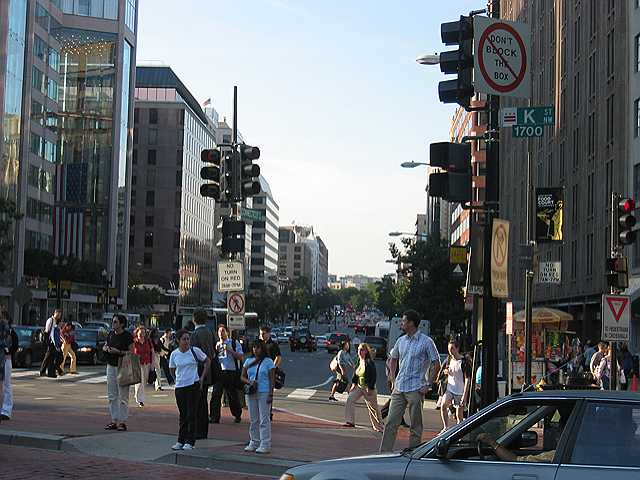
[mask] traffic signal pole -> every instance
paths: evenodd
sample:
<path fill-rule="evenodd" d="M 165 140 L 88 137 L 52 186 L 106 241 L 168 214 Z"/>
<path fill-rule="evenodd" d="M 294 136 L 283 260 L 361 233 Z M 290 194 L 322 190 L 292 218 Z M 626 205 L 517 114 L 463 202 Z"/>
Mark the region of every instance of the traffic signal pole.
<path fill-rule="evenodd" d="M 525 338 L 524 342 L 525 350 L 524 376 L 523 387 L 527 388 L 530 384 L 532 377 L 532 327 L 533 281 L 534 277 L 533 264 L 534 251 L 535 247 L 532 238 L 534 229 L 533 216 L 533 177 L 531 155 L 531 138 L 527 142 L 527 176 L 526 199 L 526 240 L 528 248 L 531 248 L 532 254 L 532 265 L 526 265 L 525 270 Z M 529 99 L 528 105 L 531 106 L 531 100 Z M 507 359 L 511 363 L 512 359 Z M 508 382 L 512 382 L 511 377 Z"/>
<path fill-rule="evenodd" d="M 495 95 L 487 95 L 488 108 L 489 138 L 487 142 L 486 161 L 486 188 L 487 222 L 484 232 L 484 283 L 482 305 L 482 320 L 481 324 L 482 358 L 481 402 L 483 407 L 489 405 L 497 400 L 498 396 L 497 380 L 498 372 L 498 357 L 497 353 L 498 333 L 498 300 L 492 297 L 491 286 L 492 224 L 499 211 L 499 119 L 500 97 Z M 492 18 L 500 18 L 500 0 L 490 0 L 488 4 L 488 12 Z"/>

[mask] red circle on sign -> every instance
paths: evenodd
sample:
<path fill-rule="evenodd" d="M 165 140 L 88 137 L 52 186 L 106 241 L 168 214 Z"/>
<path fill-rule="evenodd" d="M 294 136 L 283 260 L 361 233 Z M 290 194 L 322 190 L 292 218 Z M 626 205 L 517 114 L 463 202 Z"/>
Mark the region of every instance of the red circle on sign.
<path fill-rule="evenodd" d="M 228 303 L 228 307 L 231 312 L 235 314 L 238 314 L 243 311 L 244 307 L 244 301 L 241 294 L 235 293 L 229 297 Z"/>
<path fill-rule="evenodd" d="M 480 69 L 484 79 L 489 85 L 493 89 L 504 93 L 513 91 L 518 87 L 524 78 L 526 72 L 527 60 L 526 51 L 524 43 L 517 31 L 510 25 L 502 23 L 496 23 L 489 26 L 483 33 L 480 38 L 478 45 L 480 52 L 478 52 L 478 61 Z M 483 47 L 488 37 L 488 35 L 498 29 L 503 29 L 510 33 L 517 42 L 520 48 L 522 57 L 521 66 L 515 80 L 511 84 L 505 85 L 498 84 L 491 79 L 484 64 L 484 51 Z"/>

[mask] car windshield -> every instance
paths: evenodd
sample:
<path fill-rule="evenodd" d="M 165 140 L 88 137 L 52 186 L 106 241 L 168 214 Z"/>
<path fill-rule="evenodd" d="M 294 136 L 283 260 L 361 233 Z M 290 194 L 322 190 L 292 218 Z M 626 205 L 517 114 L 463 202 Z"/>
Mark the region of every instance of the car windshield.
<path fill-rule="evenodd" d="M 21 340 L 30 340 L 33 332 L 31 329 L 23 328 L 16 328 L 15 331 L 20 341 Z"/>
<path fill-rule="evenodd" d="M 99 332 L 94 330 L 90 330 L 82 329 L 80 330 L 76 330 L 75 334 L 76 338 L 76 340 L 85 340 L 95 341 L 97 338 Z"/>

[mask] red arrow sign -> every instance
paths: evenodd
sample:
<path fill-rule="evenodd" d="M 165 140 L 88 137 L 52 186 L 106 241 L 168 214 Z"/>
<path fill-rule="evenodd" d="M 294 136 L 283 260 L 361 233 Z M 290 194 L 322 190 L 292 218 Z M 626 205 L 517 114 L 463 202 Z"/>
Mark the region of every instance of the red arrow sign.
<path fill-rule="evenodd" d="M 625 297 L 607 297 L 606 299 L 610 309 L 616 321 L 619 322 L 621 317 L 625 310 L 628 304 L 629 299 Z"/>

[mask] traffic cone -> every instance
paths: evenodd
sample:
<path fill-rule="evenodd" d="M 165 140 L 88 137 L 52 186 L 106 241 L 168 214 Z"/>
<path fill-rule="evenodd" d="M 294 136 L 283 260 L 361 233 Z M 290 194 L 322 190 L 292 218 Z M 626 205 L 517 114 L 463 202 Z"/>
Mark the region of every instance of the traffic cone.
<path fill-rule="evenodd" d="M 637 392 L 638 390 L 638 377 L 634 374 L 632 378 L 631 387 L 630 391 Z"/>

